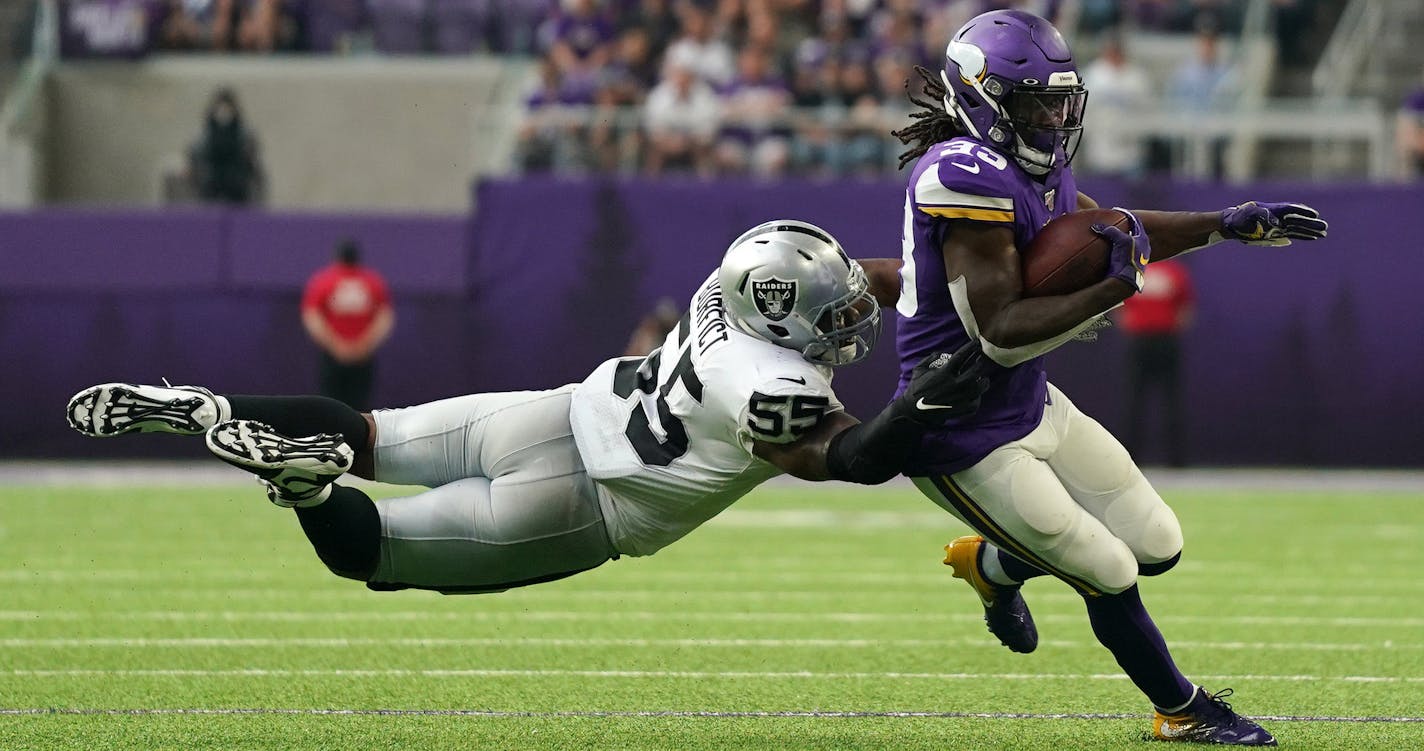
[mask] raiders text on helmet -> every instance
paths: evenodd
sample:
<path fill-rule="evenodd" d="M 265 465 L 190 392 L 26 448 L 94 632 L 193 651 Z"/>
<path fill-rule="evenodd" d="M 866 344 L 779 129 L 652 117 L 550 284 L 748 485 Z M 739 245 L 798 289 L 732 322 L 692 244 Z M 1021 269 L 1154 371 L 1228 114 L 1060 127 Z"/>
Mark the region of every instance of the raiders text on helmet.
<path fill-rule="evenodd" d="M 763 340 L 801 352 L 806 359 L 819 364 L 838 365 L 859 361 L 869 354 L 880 332 L 879 306 L 869 292 L 868 280 L 860 265 L 848 257 L 837 241 L 822 229 L 808 223 L 791 220 L 776 220 L 759 225 L 743 234 L 729 247 L 717 274 L 727 306 L 728 318 L 739 330 Z"/>

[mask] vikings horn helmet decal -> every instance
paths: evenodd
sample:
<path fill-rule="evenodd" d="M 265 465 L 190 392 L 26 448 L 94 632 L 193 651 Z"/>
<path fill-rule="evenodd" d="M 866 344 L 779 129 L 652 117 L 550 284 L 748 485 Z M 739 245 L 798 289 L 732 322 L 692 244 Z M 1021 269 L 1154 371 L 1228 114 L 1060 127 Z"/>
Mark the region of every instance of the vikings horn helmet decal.
<path fill-rule="evenodd" d="M 946 48 L 946 65 L 940 75 L 946 87 L 945 109 L 958 119 L 971 136 L 1011 155 L 1031 174 L 1043 175 L 1070 162 L 1078 146 L 1087 95 L 1069 48 L 1057 30 L 1044 19 L 1022 11 L 1008 10 L 985 13 L 970 20 L 954 36 Z"/>

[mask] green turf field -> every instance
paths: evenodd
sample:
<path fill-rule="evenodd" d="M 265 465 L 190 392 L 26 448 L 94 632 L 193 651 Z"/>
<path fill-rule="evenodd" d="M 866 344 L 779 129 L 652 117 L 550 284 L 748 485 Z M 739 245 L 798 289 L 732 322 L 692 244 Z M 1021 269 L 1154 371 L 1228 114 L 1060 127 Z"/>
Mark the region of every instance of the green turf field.
<path fill-rule="evenodd" d="M 973 593 L 939 564 L 940 547 L 963 528 L 908 489 L 862 491 L 785 485 L 755 494 L 703 529 L 651 558 L 622 560 L 572 579 L 499 595 L 449 597 L 417 592 L 377 594 L 325 572 L 289 513 L 268 506 L 255 484 L 194 489 L 0 488 L 0 749 L 412 749 L 1142 749 L 1148 707 L 1092 638 L 1079 599 L 1060 583 L 1039 580 L 1024 588 L 1045 641 L 1033 656 L 1011 655 L 986 634 Z M 1214 689 L 1231 686 L 1238 710 L 1260 717 L 1290 749 L 1424 749 L 1424 531 L 1424 494 L 1169 493 L 1188 535 L 1184 562 L 1167 576 L 1144 583 L 1144 594 L 1186 674 Z"/>

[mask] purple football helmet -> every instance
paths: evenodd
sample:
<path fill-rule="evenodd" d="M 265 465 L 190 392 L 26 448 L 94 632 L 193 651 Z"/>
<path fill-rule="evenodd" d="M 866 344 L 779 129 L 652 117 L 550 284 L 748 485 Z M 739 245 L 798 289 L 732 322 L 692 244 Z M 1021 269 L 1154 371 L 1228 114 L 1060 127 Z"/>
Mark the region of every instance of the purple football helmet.
<path fill-rule="evenodd" d="M 941 74 L 946 87 L 945 106 L 973 136 L 1014 156 L 1027 172 L 1040 175 L 1070 162 L 1081 136 L 1083 114 L 1087 95 L 1069 48 L 1059 32 L 1045 19 L 1016 9 L 986 12 L 970 20 L 953 36 L 946 49 L 946 65 Z"/>

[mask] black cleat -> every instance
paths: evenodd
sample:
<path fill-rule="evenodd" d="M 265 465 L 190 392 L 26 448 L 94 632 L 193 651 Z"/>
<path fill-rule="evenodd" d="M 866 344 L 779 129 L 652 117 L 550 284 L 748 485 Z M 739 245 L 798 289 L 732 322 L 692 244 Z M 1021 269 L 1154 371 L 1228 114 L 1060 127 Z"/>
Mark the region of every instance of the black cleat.
<path fill-rule="evenodd" d="M 1028 607 L 1021 595 L 1019 586 L 1007 586 L 994 583 L 984 576 L 980 560 L 986 545 L 981 536 L 964 536 L 956 539 L 945 547 L 946 555 L 944 563 L 952 567 L 954 577 L 963 579 L 973 587 L 983 606 L 988 629 L 1005 646 L 1016 653 L 1030 653 L 1036 649 L 1038 642 L 1036 627 Z"/>
<path fill-rule="evenodd" d="M 1277 742 L 1272 735 L 1257 723 L 1234 712 L 1225 698 L 1233 693 L 1230 687 L 1211 695 L 1205 688 L 1197 687 L 1191 703 L 1179 713 L 1168 714 L 1157 709 L 1153 722 L 1153 732 L 1147 737 L 1152 740 L 1222 745 L 1257 746 L 1276 746 Z"/>

